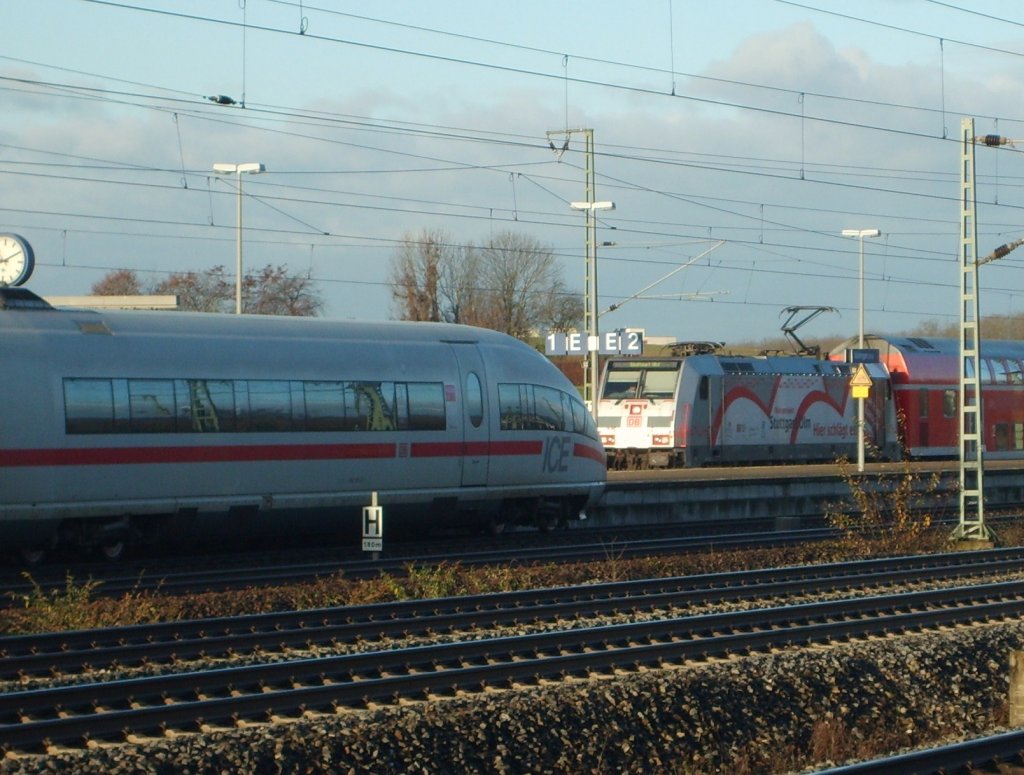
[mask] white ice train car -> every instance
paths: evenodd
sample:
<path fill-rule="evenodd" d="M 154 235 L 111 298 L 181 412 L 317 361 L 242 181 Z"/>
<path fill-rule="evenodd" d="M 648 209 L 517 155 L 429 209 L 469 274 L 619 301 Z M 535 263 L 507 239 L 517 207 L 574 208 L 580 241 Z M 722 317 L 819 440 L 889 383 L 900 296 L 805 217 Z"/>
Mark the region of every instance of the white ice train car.
<path fill-rule="evenodd" d="M 0 544 L 34 559 L 57 543 L 97 548 L 110 557 L 121 553 L 129 537 L 172 535 L 199 542 L 203 528 L 214 526 L 241 534 L 276 524 L 301 529 L 322 518 L 341 535 L 360 536 L 358 516 L 376 491 L 387 521 L 407 515 L 417 531 L 444 522 L 479 523 L 497 529 L 512 523 L 548 524 L 576 518 L 600 495 L 606 479 L 605 457 L 592 419 L 572 384 L 542 355 L 524 343 L 494 331 L 454 325 L 421 323 L 363 323 L 257 316 L 55 309 L 23 288 L 5 288 L 0 290 Z"/>
<path fill-rule="evenodd" d="M 598 429 L 612 468 L 698 467 L 703 465 L 772 463 L 787 461 L 829 462 L 840 456 L 856 457 L 857 403 L 850 393 L 852 365 L 797 356 L 732 356 L 707 353 L 678 357 L 625 357 L 609 359 L 605 365 L 597 410 Z M 896 418 L 888 372 L 883 364 L 865 364 L 874 385 L 865 403 L 865 432 L 873 450 L 887 459 L 899 459 Z"/>

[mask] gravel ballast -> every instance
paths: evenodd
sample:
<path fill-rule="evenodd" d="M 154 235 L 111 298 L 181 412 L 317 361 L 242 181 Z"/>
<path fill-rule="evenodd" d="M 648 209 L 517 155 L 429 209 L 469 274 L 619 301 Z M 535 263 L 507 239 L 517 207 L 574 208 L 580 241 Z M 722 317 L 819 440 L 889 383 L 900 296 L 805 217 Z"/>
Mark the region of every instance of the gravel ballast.
<path fill-rule="evenodd" d="M 119 775 L 150 773 L 529 773 L 767 773 L 830 763 L 907 746 L 929 745 L 943 738 L 983 734 L 1005 722 L 1009 651 L 1024 648 L 1024 623 L 1013 622 L 743 657 L 727 660 L 438 699 L 406 705 L 290 720 L 35 756 L 7 756 L 0 765 L 3 775 L 68 772 Z"/>

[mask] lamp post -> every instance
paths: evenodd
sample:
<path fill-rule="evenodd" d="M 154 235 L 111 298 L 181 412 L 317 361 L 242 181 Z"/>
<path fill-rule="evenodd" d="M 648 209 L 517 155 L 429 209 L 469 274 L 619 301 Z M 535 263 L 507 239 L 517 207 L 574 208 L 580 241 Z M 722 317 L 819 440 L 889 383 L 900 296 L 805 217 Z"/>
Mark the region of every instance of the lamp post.
<path fill-rule="evenodd" d="M 882 234 L 878 228 L 872 229 L 844 229 L 841 236 L 859 238 L 859 334 L 858 347 L 863 350 L 865 345 L 864 336 L 864 238 L 876 238 Z M 864 445 L 864 398 L 858 398 L 858 426 L 857 430 L 858 440 L 858 472 L 863 472 L 865 452 Z"/>
<path fill-rule="evenodd" d="M 242 314 L 242 274 L 243 270 L 242 255 L 242 188 L 241 177 L 242 173 L 257 174 L 265 171 L 265 164 L 257 162 L 241 163 L 242 164 L 217 163 L 213 165 L 213 172 L 220 174 L 236 174 L 237 208 L 236 266 L 236 314 Z"/>
<path fill-rule="evenodd" d="M 588 338 L 588 367 L 589 376 L 585 398 L 589 398 L 591 412 L 596 418 L 597 406 L 599 351 L 597 261 L 596 226 L 596 210 L 615 210 L 615 203 L 608 201 L 570 202 L 571 209 L 584 211 L 586 216 L 586 248 L 587 278 L 585 314 Z M 587 192 L 592 196 L 593 192 L 592 188 Z"/>

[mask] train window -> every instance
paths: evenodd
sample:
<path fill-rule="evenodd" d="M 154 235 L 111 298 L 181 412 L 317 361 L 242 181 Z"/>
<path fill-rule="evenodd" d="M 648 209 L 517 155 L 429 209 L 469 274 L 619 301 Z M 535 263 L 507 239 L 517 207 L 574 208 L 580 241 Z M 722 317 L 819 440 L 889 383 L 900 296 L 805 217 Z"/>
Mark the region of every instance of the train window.
<path fill-rule="evenodd" d="M 605 379 L 603 398 L 616 400 L 636 397 L 640 380 L 642 376 L 642 370 L 630 364 L 613 362 L 609 364 Z"/>
<path fill-rule="evenodd" d="M 958 408 L 957 403 L 957 390 L 945 390 L 943 396 L 943 416 L 948 419 L 956 416 Z"/>
<path fill-rule="evenodd" d="M 640 397 L 651 398 L 672 398 L 675 393 L 676 381 L 679 373 L 677 367 L 670 370 L 658 369 L 651 369 L 646 372 Z"/>
<path fill-rule="evenodd" d="M 992 370 L 992 379 L 995 384 L 1006 384 L 1008 381 L 1007 371 L 1005 363 L 1000 359 L 992 359 L 985 362 L 989 364 Z"/>
<path fill-rule="evenodd" d="M 1008 381 L 1013 384 L 1020 384 L 1024 383 L 1024 372 L 1022 372 L 1021 361 L 1014 359 L 1007 359 L 1007 369 Z"/>
<path fill-rule="evenodd" d="M 131 430 L 135 433 L 167 433 L 175 431 L 177 415 L 175 397 L 174 380 L 160 380 L 130 379 L 128 385 Z"/>
<path fill-rule="evenodd" d="M 250 432 L 276 432 L 292 430 L 291 392 L 289 382 L 282 380 L 248 380 L 248 412 L 240 429 Z"/>
<path fill-rule="evenodd" d="M 64 379 L 65 420 L 66 432 L 72 434 L 110 433 L 114 431 L 114 417 L 112 385 L 110 379 Z"/>
<path fill-rule="evenodd" d="M 305 423 L 306 429 L 312 431 L 339 431 L 345 429 L 345 416 L 343 382 L 328 382 L 310 381 L 304 383 L 305 412 L 306 416 Z"/>
<path fill-rule="evenodd" d="M 395 391 L 393 382 L 354 382 L 349 385 L 353 398 L 353 406 L 355 421 L 354 430 L 364 430 L 383 431 L 394 430 L 396 426 L 394 411 Z"/>
<path fill-rule="evenodd" d="M 561 399 L 561 391 L 543 386 L 534 386 L 536 413 L 536 427 L 545 430 L 564 430 L 565 426 L 563 421 Z"/>
<path fill-rule="evenodd" d="M 1024 423 L 1014 423 L 1014 449 L 1019 450 L 1024 449 Z"/>
<path fill-rule="evenodd" d="M 709 380 L 708 376 L 702 376 L 700 379 L 698 391 L 698 396 L 699 400 L 707 400 L 709 396 Z"/>
<path fill-rule="evenodd" d="M 927 419 L 929 415 L 929 390 L 925 388 L 921 388 L 918 392 L 918 416 L 922 419 Z"/>
<path fill-rule="evenodd" d="M 1010 432 L 1009 425 L 1005 423 L 996 423 L 994 427 L 994 443 L 996 451 L 1001 451 L 1009 449 L 1010 441 Z"/>
<path fill-rule="evenodd" d="M 409 429 L 414 430 L 446 430 L 446 420 L 443 383 L 408 383 L 406 387 L 408 397 L 409 413 Z"/>
<path fill-rule="evenodd" d="M 498 389 L 500 421 L 500 430 L 532 430 L 533 404 L 532 386 L 516 384 L 499 384 Z"/>
<path fill-rule="evenodd" d="M 483 397 L 481 384 L 478 375 L 473 372 L 469 372 L 466 378 L 466 403 L 470 422 L 474 428 L 480 427 L 483 420 Z"/>
<path fill-rule="evenodd" d="M 395 422 L 395 428 L 399 430 L 409 430 L 409 418 L 408 391 L 405 383 L 394 383 L 394 394 L 393 415 Z"/>
<path fill-rule="evenodd" d="M 229 432 L 235 429 L 234 382 L 226 380 L 187 379 L 175 381 L 178 412 L 178 430 L 188 432 Z"/>

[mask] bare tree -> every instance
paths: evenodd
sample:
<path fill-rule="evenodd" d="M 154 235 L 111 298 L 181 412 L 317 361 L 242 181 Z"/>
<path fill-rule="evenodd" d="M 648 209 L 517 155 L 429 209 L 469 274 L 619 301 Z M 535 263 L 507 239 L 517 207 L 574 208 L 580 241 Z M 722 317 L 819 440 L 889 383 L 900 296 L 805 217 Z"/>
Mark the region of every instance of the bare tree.
<path fill-rule="evenodd" d="M 539 327 L 567 330 L 578 325 L 583 315 L 583 305 L 579 295 L 568 293 L 558 271 L 551 251 L 532 238 L 509 232 L 500 233 L 483 246 L 457 246 L 444 232 L 424 232 L 417 237 L 408 237 L 392 260 L 392 298 L 396 316 L 408 320 L 442 320 L 492 328 L 523 338 Z"/>
<path fill-rule="evenodd" d="M 225 267 L 218 266 L 201 273 L 191 272 L 175 273 L 151 286 L 151 292 L 157 294 L 178 295 L 179 308 L 191 311 L 212 312 L 228 312 L 232 307 L 235 290 L 234 282 L 228 277 Z"/>
<path fill-rule="evenodd" d="M 391 271 L 391 287 L 393 310 L 400 319 L 415 321 L 442 321 L 440 305 L 439 280 L 444 251 L 448 240 L 444 231 L 424 231 L 417 236 L 405 235 L 401 246 L 392 260 Z"/>
<path fill-rule="evenodd" d="M 142 284 L 134 271 L 127 269 L 121 269 L 109 273 L 91 286 L 92 295 L 113 296 L 127 296 L 143 294 Z"/>
<path fill-rule="evenodd" d="M 571 327 L 567 317 L 574 317 L 577 323 L 582 315 L 582 301 L 577 308 L 567 293 L 551 251 L 533 238 L 509 232 L 504 232 L 497 235 L 480 249 L 481 259 L 481 283 L 484 295 L 488 302 L 484 307 L 486 325 L 519 338 L 525 338 L 538 327 L 551 327 L 556 322 L 561 329 Z M 578 310 L 579 316 L 572 315 Z"/>
<path fill-rule="evenodd" d="M 177 295 L 181 309 L 208 312 L 234 312 L 236 291 L 234 280 L 223 266 L 217 266 L 203 272 L 190 272 L 174 273 L 148 286 L 144 286 L 133 270 L 123 269 L 112 272 L 93 285 L 92 292 L 97 295 L 135 295 L 145 293 L 160 295 Z M 321 312 L 323 303 L 310 278 L 290 275 L 284 266 L 267 265 L 255 275 L 248 274 L 243 277 L 242 291 L 243 311 L 256 314 L 302 316 L 315 316 Z"/>

